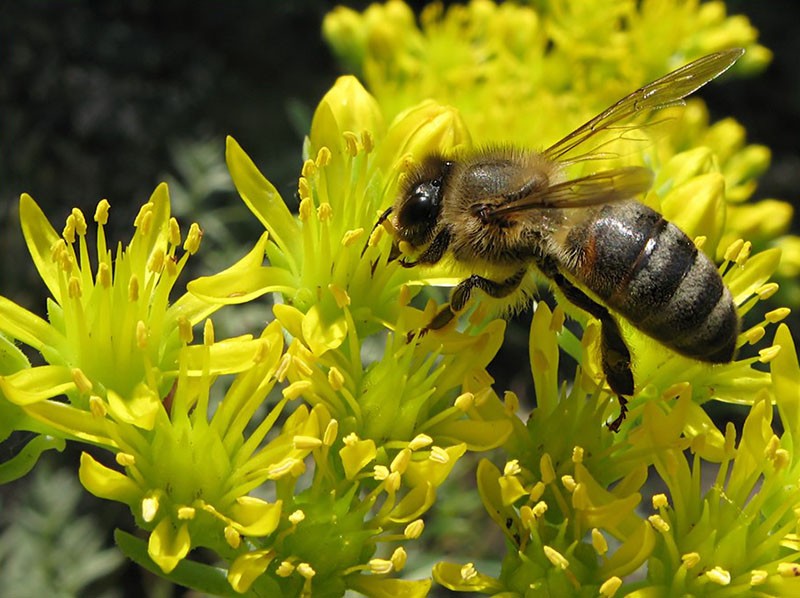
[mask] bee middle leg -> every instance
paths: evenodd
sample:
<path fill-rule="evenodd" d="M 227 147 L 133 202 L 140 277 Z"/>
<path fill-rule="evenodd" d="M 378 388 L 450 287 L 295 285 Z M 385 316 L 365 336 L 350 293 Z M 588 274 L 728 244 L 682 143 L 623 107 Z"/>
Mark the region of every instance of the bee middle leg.
<path fill-rule="evenodd" d="M 630 352 L 621 334 L 618 324 L 606 308 L 592 299 L 562 275 L 555 264 L 544 263 L 539 266 L 542 270 L 559 288 L 567 299 L 576 306 L 598 319 L 601 324 L 601 346 L 602 368 L 611 389 L 616 393 L 620 406 L 620 413 L 607 427 L 616 433 L 625 418 L 628 410 L 626 396 L 631 396 L 634 391 L 634 384 L 631 366 L 631 357 Z"/>
<path fill-rule="evenodd" d="M 450 302 L 444 305 L 427 326 L 418 331 L 409 334 L 409 341 L 416 335 L 422 336 L 431 330 L 438 330 L 446 325 L 460 312 L 465 308 L 470 298 L 473 289 L 477 288 L 494 298 L 504 298 L 518 289 L 528 269 L 522 267 L 511 276 L 499 282 L 477 275 L 472 275 L 458 284 L 451 293 Z"/>

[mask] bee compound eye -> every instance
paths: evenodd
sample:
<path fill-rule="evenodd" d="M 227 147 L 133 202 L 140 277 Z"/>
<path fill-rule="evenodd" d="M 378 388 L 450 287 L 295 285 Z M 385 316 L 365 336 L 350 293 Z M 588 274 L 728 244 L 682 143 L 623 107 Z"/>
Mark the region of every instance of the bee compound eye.
<path fill-rule="evenodd" d="M 438 215 L 439 208 L 440 182 L 436 180 L 418 184 L 412 191 L 403 205 L 398 215 L 398 219 L 401 226 L 406 227 L 412 227 L 421 225 L 427 223 Z"/>

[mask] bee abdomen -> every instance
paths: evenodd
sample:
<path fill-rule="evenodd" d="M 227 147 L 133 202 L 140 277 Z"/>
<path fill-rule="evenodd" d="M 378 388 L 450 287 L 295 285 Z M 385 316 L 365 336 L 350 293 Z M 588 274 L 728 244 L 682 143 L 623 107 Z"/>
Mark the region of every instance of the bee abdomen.
<path fill-rule="evenodd" d="M 668 222 L 656 212 L 637 202 L 627 202 L 605 207 L 592 222 L 588 222 L 582 233 L 585 250 L 574 274 L 580 279 L 610 307 L 621 314 L 640 330 L 681 354 L 700 360 L 715 363 L 729 362 L 733 359 L 739 328 L 739 320 L 730 292 L 725 286 L 715 266 L 680 229 Z"/>

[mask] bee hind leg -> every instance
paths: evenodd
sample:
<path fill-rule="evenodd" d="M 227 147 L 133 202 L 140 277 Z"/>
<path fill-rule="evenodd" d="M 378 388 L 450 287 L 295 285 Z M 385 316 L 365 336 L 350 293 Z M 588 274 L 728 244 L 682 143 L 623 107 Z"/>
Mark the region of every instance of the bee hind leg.
<path fill-rule="evenodd" d="M 634 391 L 634 383 L 631 368 L 631 357 L 630 352 L 621 334 L 618 324 L 606 308 L 592 299 L 563 276 L 556 266 L 550 263 L 543 263 L 538 266 L 559 288 L 567 299 L 576 306 L 598 319 L 601 324 L 601 346 L 602 368 L 611 389 L 617 394 L 620 410 L 618 417 L 606 425 L 612 431 L 617 433 L 628 412 L 626 396 L 631 396 Z"/>
<path fill-rule="evenodd" d="M 410 332 L 407 339 L 409 343 L 415 336 L 420 337 L 432 330 L 437 330 L 442 328 L 455 318 L 455 316 L 465 308 L 470 298 L 473 289 L 477 288 L 494 298 L 502 298 L 508 296 L 518 289 L 528 268 L 522 268 L 503 281 L 497 282 L 478 275 L 472 275 L 458 284 L 451 293 L 450 302 L 444 305 L 432 319 L 428 325 L 418 331 Z"/>

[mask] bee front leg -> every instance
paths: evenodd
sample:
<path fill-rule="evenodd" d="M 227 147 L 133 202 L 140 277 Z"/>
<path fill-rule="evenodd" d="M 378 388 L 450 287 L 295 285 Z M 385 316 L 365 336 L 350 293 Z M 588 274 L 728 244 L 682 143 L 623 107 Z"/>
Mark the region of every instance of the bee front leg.
<path fill-rule="evenodd" d="M 607 426 L 611 431 L 617 432 L 627 413 L 627 396 L 631 396 L 634 391 L 634 383 L 631 368 L 631 356 L 617 323 L 606 308 L 592 299 L 563 276 L 556 266 L 548 262 L 538 264 L 543 273 L 553 280 L 567 299 L 576 306 L 598 319 L 601 324 L 601 347 L 602 367 L 608 383 L 612 390 L 616 393 L 620 407 L 620 414 Z"/>
<path fill-rule="evenodd" d="M 422 336 L 431 330 L 437 330 L 442 328 L 446 325 L 460 312 L 465 308 L 470 298 L 473 289 L 477 288 L 494 298 L 504 298 L 518 289 L 528 268 L 522 268 L 503 281 L 497 282 L 478 275 L 473 275 L 462 281 L 456 286 L 451 294 L 450 302 L 442 307 L 427 326 L 413 333 L 409 333 L 409 341 L 415 336 Z"/>
<path fill-rule="evenodd" d="M 441 260 L 449 247 L 452 236 L 448 228 L 443 228 L 434 238 L 427 248 L 413 261 L 402 259 L 399 262 L 402 267 L 409 268 L 422 264 L 435 264 Z"/>

